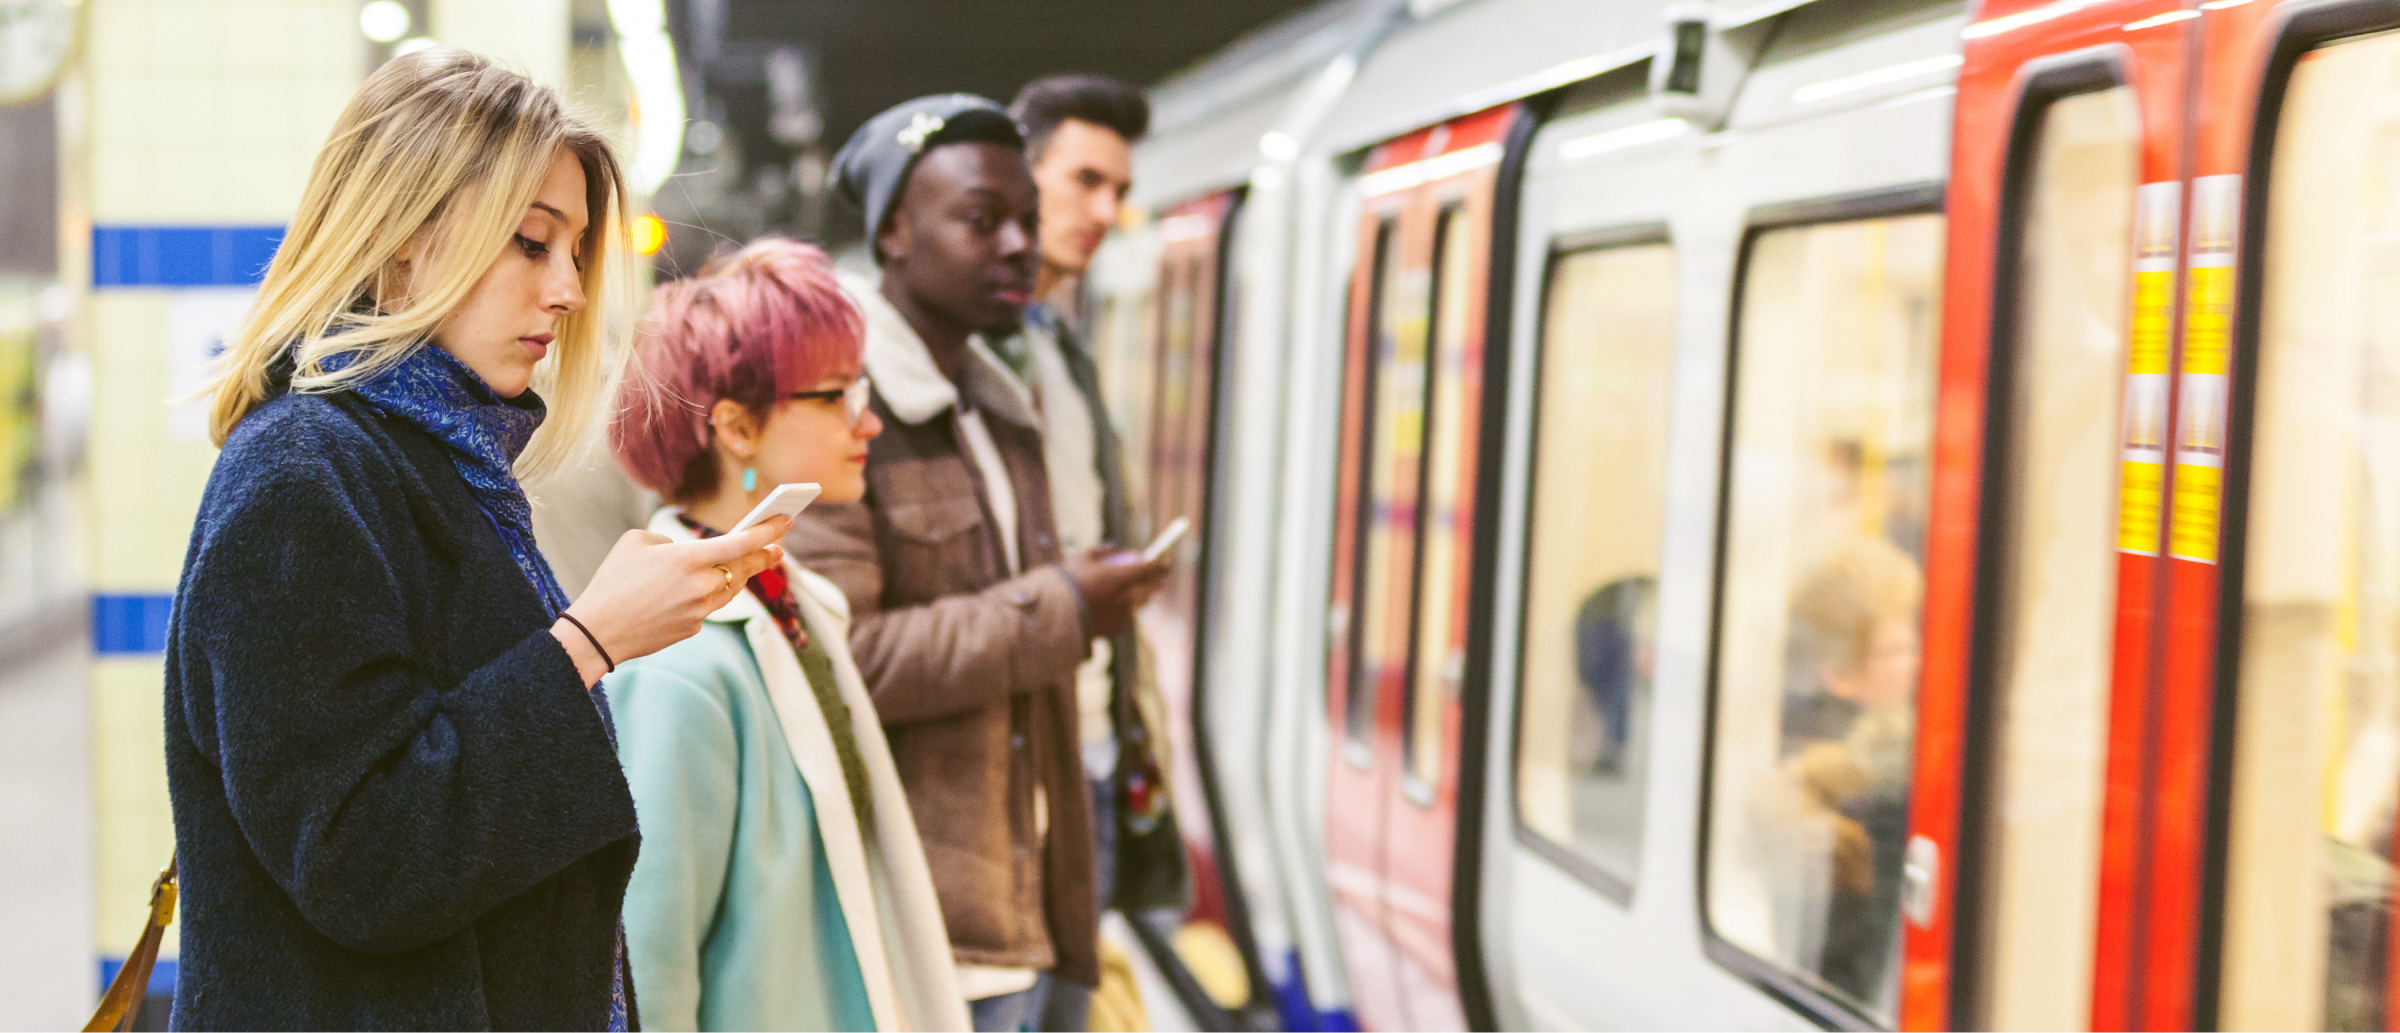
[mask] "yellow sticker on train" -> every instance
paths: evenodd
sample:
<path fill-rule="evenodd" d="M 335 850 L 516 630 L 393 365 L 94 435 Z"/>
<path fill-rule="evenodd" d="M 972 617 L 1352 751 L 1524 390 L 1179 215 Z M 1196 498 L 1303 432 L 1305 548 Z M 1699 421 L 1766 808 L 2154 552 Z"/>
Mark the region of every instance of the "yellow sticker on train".
<path fill-rule="evenodd" d="M 2173 513 L 2170 531 L 2170 553 L 2177 558 L 2213 563 L 2217 560 L 2222 481 L 2220 467 L 2180 462 L 2176 466 L 2173 496 Z"/>
<path fill-rule="evenodd" d="M 2137 268 L 2134 279 L 2134 302 L 2129 345 L 2129 372 L 2133 374 L 2164 374 L 2168 372 L 2170 325 L 2174 274 L 2171 268 Z"/>
<path fill-rule="evenodd" d="M 2229 371 L 2229 337 L 2234 285 L 2234 271 L 2229 255 L 2195 255 L 2189 273 L 2189 299 L 2185 337 L 2184 372 L 2188 374 L 2223 375 Z"/>
<path fill-rule="evenodd" d="M 2155 555 L 2160 527 L 2163 465 L 2151 462 L 2123 461 L 2121 467 L 2119 550 L 2146 555 Z"/>
<path fill-rule="evenodd" d="M 2190 254 L 2188 258 L 2184 337 L 2177 397 L 2178 422 L 2168 541 L 2170 556 L 2210 564 L 2218 561 L 2229 394 L 2230 352 L 2242 179 L 2238 174 L 2201 177 L 2194 181 Z"/>
<path fill-rule="evenodd" d="M 2132 299 L 2122 417 L 2122 453 L 2119 492 L 2119 551 L 2148 556 L 2157 556 L 2164 512 L 2167 394 L 2182 193 L 2180 181 L 2144 183 L 2137 195 Z"/>

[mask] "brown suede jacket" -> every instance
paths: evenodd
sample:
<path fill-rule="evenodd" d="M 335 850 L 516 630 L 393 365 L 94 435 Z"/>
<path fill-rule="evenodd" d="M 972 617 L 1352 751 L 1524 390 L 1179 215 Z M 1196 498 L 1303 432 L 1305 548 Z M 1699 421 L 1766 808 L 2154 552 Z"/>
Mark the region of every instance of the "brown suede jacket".
<path fill-rule="evenodd" d="M 804 512 L 786 543 L 796 560 L 842 587 L 852 611 L 852 649 L 879 712 L 923 842 L 957 960 L 964 964 L 1042 969 L 1086 986 L 1098 983 L 1093 821 L 1079 751 L 1073 674 L 1091 649 L 1082 599 L 1061 569 L 1039 432 L 1031 406 L 1005 370 L 979 352 L 957 386 L 941 375 L 920 338 L 866 280 L 845 278 L 844 284 L 867 318 L 866 365 L 885 430 L 869 447 L 866 497 L 858 504 L 821 504 Z M 961 396 L 983 419 L 1013 483 L 1021 573 L 1011 576 L 981 476 L 955 419 Z"/>

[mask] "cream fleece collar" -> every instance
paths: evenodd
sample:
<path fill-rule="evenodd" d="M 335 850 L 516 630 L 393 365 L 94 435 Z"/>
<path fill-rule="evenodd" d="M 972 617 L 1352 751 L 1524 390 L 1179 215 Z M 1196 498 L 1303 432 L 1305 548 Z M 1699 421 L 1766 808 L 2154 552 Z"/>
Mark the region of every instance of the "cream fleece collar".
<path fill-rule="evenodd" d="M 879 278 L 845 271 L 838 274 L 841 285 L 861 310 L 865 326 L 864 366 L 877 391 L 897 418 L 911 425 L 924 423 L 959 404 L 960 387 L 943 376 L 922 339 L 879 291 Z M 1025 427 L 1039 426 L 1030 394 L 979 336 L 969 339 L 976 360 L 967 364 L 963 385 L 975 409 Z"/>

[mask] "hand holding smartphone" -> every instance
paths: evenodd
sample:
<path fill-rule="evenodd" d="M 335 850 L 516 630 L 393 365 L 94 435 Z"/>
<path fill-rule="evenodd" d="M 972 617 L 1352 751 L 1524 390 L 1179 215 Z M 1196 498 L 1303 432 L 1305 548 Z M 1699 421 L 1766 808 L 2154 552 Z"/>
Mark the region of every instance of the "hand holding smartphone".
<path fill-rule="evenodd" d="M 1167 554 L 1188 532 L 1190 524 L 1188 518 L 1178 517 L 1139 553 L 1141 562 L 1155 562 Z"/>
<path fill-rule="evenodd" d="M 818 483 L 785 483 L 778 486 L 748 514 L 725 533 L 736 534 L 772 516 L 797 516 L 820 495 L 822 489 Z"/>
<path fill-rule="evenodd" d="M 1189 530 L 1189 518 L 1179 517 L 1139 552 L 1118 552 L 1105 561 L 1114 564 L 1125 565 L 1153 563 L 1167 555 Z"/>

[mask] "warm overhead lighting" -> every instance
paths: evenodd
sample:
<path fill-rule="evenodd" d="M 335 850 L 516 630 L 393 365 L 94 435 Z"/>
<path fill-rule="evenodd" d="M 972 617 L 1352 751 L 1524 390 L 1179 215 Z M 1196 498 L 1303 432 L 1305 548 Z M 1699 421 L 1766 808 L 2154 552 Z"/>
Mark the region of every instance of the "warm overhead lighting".
<path fill-rule="evenodd" d="M 2200 17 L 2200 11 L 2187 9 L 2173 11 L 2122 25 L 2123 31 L 2133 31 L 2155 27 Z"/>
<path fill-rule="evenodd" d="M 1360 191 L 1363 196 L 1375 196 L 1409 188 L 1448 177 L 1479 167 L 1499 163 L 1504 149 L 1497 143 L 1485 143 L 1458 151 L 1389 168 L 1360 177 Z"/>
<path fill-rule="evenodd" d="M 395 45 L 393 53 L 395 57 L 405 56 L 411 54 L 438 46 L 438 42 L 430 37 L 420 36 L 404 40 Z"/>
<path fill-rule="evenodd" d="M 399 40 L 408 34 L 412 19 L 407 8 L 395 0 L 374 0 L 359 9 L 359 25 L 363 34 L 373 42 L 389 44 Z"/>
<path fill-rule="evenodd" d="M 1963 64 L 1963 55 L 1947 54 L 1885 67 L 1800 87 L 1792 93 L 1792 102 L 1806 104 L 1842 94 L 1934 73 L 1956 69 Z"/>
<path fill-rule="evenodd" d="M 1689 131 L 1690 125 L 1681 118 L 1664 118 L 1563 141 L 1558 148 L 1562 160 L 1572 161 L 1680 136 Z"/>
<path fill-rule="evenodd" d="M 1299 155 L 1299 142 L 1289 134 L 1282 131 L 1268 131 L 1260 138 L 1258 146 L 1262 155 L 1271 161 L 1281 162 L 1291 160 Z"/>
<path fill-rule="evenodd" d="M 628 227 L 628 244 L 638 255 L 654 255 L 663 248 L 669 234 L 663 220 L 653 214 L 643 214 L 631 220 Z"/>

